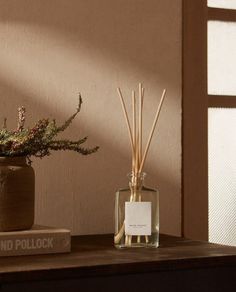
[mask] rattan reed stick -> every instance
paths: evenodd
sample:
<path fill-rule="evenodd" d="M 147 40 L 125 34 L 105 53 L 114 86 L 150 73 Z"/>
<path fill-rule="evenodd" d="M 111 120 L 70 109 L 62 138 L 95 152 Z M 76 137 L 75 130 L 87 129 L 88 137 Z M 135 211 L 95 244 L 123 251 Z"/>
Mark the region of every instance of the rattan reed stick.
<path fill-rule="evenodd" d="M 139 83 L 139 115 L 139 119 L 138 124 L 139 122 L 138 129 L 139 136 L 138 145 L 138 170 L 140 165 L 142 157 L 142 118 L 143 102 L 143 96 L 142 85 L 143 84 Z"/>
<path fill-rule="evenodd" d="M 135 91 L 132 91 L 132 110 L 133 116 L 132 114 L 133 122 L 133 129 L 132 133 L 133 141 L 133 145 L 134 151 L 132 151 L 132 172 L 134 173 L 135 171 L 136 159 L 135 155 L 136 151 L 136 102 Z"/>
<path fill-rule="evenodd" d="M 144 153 L 139 169 L 139 173 L 141 173 L 145 162 L 150 145 L 153 135 L 155 129 L 160 113 L 165 96 L 166 92 L 166 89 L 163 90 L 163 91 L 159 105 L 157 109 L 153 124 L 150 132 L 149 136 Z"/>
<path fill-rule="evenodd" d="M 127 126 L 130 140 L 132 151 L 133 153 L 134 151 L 133 139 L 132 134 L 130 124 L 126 108 L 122 94 L 120 88 L 117 88 L 118 95 L 119 95 L 123 111 Z"/>

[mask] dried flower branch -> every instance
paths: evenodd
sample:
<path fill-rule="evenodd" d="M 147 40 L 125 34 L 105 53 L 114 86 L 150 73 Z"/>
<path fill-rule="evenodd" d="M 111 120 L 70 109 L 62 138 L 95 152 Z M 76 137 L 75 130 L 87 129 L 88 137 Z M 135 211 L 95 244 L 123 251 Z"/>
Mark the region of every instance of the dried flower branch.
<path fill-rule="evenodd" d="M 24 108 L 23 106 L 19 108 L 18 111 L 18 122 L 17 131 L 22 131 L 24 127 L 25 121 L 25 113 L 26 111 L 25 106 Z"/>
<path fill-rule="evenodd" d="M 85 137 L 76 141 L 66 140 L 56 140 L 57 135 L 67 129 L 81 109 L 82 101 L 81 95 L 79 93 L 79 102 L 76 110 L 74 114 L 67 119 L 61 126 L 57 126 L 55 120 L 50 121 L 49 119 L 41 119 L 35 124 L 33 128 L 24 128 L 25 122 L 25 113 L 26 111 L 24 107 L 20 107 L 18 110 L 18 123 L 16 131 L 11 131 L 7 130 L 6 125 L 6 119 L 4 119 L 3 127 L 0 131 L 0 156 L 8 157 L 21 156 L 26 156 L 31 163 L 30 157 L 33 156 L 42 158 L 42 157 L 51 155 L 51 151 L 68 150 L 74 151 L 83 155 L 88 155 L 93 153 L 97 151 L 99 147 L 89 148 L 85 148 L 80 145 L 87 141 L 87 137 Z"/>
<path fill-rule="evenodd" d="M 3 126 L 2 127 L 4 130 L 7 129 L 7 118 L 4 118 L 3 121 Z"/>

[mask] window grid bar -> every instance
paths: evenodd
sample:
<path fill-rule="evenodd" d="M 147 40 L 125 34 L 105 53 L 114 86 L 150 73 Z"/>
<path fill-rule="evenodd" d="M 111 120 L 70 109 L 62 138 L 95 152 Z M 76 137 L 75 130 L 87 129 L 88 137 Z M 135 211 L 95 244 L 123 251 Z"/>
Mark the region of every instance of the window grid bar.
<path fill-rule="evenodd" d="M 208 16 L 208 20 L 216 20 L 232 22 L 236 21 L 236 10 L 231 9 L 215 8 L 208 7 L 207 11 Z"/>
<path fill-rule="evenodd" d="M 208 107 L 211 108 L 209 107 L 230 108 L 236 108 L 236 96 L 217 95 L 208 95 Z"/>

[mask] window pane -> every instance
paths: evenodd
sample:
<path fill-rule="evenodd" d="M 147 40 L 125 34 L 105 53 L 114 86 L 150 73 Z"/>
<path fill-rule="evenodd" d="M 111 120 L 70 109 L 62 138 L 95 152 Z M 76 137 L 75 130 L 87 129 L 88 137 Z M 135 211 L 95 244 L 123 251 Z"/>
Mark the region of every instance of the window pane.
<path fill-rule="evenodd" d="M 218 95 L 236 95 L 236 31 L 236 23 L 232 22 L 212 21 L 208 21 L 208 93 Z"/>
<path fill-rule="evenodd" d="M 229 245 L 236 245 L 236 129 L 236 109 L 226 109 L 212 108 L 208 110 L 208 147 L 209 155 L 208 153 L 209 165 L 209 240 L 212 242 Z"/>
<path fill-rule="evenodd" d="M 236 9 L 236 0 L 208 0 L 208 6 L 210 7 L 223 8 Z"/>

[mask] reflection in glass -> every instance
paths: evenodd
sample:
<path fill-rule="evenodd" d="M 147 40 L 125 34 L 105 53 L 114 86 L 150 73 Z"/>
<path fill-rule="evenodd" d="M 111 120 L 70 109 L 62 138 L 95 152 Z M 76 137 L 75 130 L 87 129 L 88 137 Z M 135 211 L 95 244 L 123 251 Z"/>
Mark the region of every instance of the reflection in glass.
<path fill-rule="evenodd" d="M 209 241 L 211 242 L 229 245 L 236 245 L 236 109 L 209 108 L 208 113 L 208 153 L 209 197 Z"/>
<path fill-rule="evenodd" d="M 221 95 L 236 95 L 236 34 L 236 22 L 208 21 L 208 94 Z"/>

